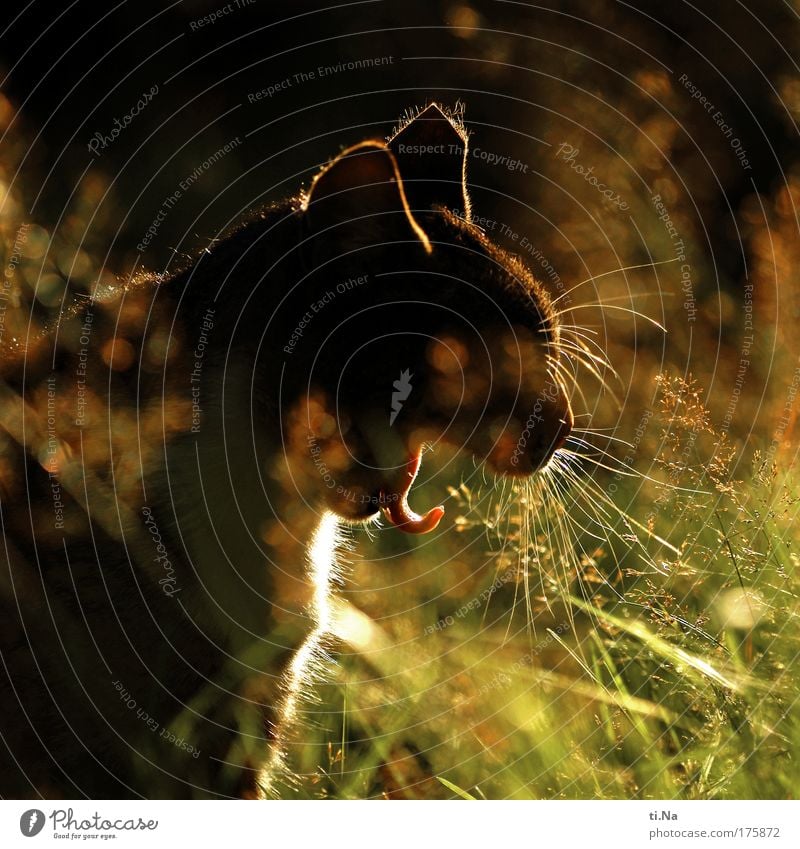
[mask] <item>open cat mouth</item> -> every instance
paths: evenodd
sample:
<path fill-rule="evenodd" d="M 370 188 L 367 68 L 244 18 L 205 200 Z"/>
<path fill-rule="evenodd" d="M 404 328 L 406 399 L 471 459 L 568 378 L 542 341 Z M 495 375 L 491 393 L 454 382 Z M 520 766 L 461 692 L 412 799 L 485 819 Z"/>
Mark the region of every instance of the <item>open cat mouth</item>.
<path fill-rule="evenodd" d="M 408 503 L 408 496 L 421 465 L 422 447 L 410 458 L 406 467 L 404 476 L 396 492 L 382 491 L 381 496 L 382 512 L 388 521 L 395 527 L 408 533 L 419 534 L 430 532 L 436 528 L 444 515 L 444 507 L 440 505 L 421 515 L 412 510 Z"/>
<path fill-rule="evenodd" d="M 528 447 L 524 441 L 517 440 L 517 445 L 523 448 L 512 451 L 508 445 L 498 444 L 499 450 L 489 454 L 487 461 L 497 474 L 514 478 L 527 478 L 546 466 L 556 451 L 563 445 L 573 425 L 572 412 L 568 409 L 564 418 L 558 418 L 550 429 L 545 429 L 541 434 L 537 433 Z M 422 514 L 417 513 L 408 505 L 408 497 L 420 469 L 423 449 L 419 447 L 409 459 L 396 484 L 384 487 L 380 492 L 378 499 L 381 511 L 391 525 L 407 533 L 422 534 L 430 532 L 438 526 L 445 513 L 444 507 L 439 505 Z"/>

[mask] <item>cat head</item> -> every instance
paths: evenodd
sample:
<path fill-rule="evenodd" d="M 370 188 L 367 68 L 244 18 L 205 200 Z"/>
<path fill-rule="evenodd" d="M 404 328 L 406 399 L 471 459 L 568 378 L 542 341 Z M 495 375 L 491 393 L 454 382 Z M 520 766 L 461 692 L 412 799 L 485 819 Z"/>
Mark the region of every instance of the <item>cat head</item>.
<path fill-rule="evenodd" d="M 286 347 L 286 383 L 303 387 L 294 411 L 295 432 L 302 435 L 294 451 L 307 451 L 311 477 L 317 476 L 332 510 L 353 520 L 369 519 L 382 510 L 392 523 L 409 531 L 427 531 L 441 519 L 440 507 L 421 518 L 409 510 L 406 499 L 423 447 L 447 441 L 485 461 L 493 471 L 506 475 L 528 477 L 544 467 L 569 434 L 573 421 L 568 395 L 558 372 L 559 328 L 548 294 L 519 259 L 496 247 L 472 221 L 465 179 L 468 139 L 461 125 L 432 104 L 387 141 L 368 141 L 344 151 L 316 176 L 303 203 L 301 251 L 305 273 L 302 290 L 309 304 L 304 327 L 296 327 L 295 343 Z"/>

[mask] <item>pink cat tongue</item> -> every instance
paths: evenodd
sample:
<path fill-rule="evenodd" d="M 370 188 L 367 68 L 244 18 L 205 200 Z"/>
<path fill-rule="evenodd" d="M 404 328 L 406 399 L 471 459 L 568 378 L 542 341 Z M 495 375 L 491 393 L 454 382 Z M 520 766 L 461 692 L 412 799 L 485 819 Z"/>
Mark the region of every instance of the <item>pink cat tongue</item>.
<path fill-rule="evenodd" d="M 407 500 L 409 492 L 419 470 L 422 452 L 421 448 L 409 461 L 405 473 L 405 479 L 399 493 L 384 493 L 385 504 L 382 509 L 385 516 L 389 522 L 397 528 L 408 533 L 421 534 L 434 530 L 441 520 L 445 512 L 443 506 L 437 506 L 423 515 L 416 514 L 409 506 Z"/>

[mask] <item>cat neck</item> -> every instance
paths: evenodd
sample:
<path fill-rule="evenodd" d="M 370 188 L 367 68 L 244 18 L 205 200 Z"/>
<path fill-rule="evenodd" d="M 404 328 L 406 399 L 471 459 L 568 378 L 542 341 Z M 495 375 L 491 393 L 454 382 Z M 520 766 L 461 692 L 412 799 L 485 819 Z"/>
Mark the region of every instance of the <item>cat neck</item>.
<path fill-rule="evenodd" d="M 226 635 L 229 642 L 244 645 L 278 625 L 292 631 L 308 630 L 308 611 L 315 589 L 309 573 L 307 549 L 323 511 L 316 504 L 313 493 L 292 489 L 291 472 L 281 448 L 281 426 L 276 416 L 256 414 L 250 400 L 248 364 L 231 362 L 222 377 L 212 365 L 204 376 L 208 387 L 225 387 L 224 391 L 201 394 L 201 418 L 167 446 L 163 485 L 174 512 L 176 528 L 196 579 L 196 601 Z"/>

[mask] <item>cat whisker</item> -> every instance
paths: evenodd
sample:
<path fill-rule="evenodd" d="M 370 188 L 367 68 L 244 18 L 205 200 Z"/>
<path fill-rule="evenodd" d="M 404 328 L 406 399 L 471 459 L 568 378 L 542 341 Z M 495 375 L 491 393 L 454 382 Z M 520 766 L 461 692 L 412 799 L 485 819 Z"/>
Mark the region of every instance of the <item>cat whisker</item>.
<path fill-rule="evenodd" d="M 608 580 L 605 576 L 598 572 L 600 575 L 604 583 L 614 595 L 621 600 L 623 600 L 623 596 Z M 594 562 L 594 559 L 585 548 L 578 535 L 576 542 L 582 552 L 585 559 L 590 563 Z M 557 477 L 554 481 L 556 486 L 561 486 L 564 490 L 566 498 L 566 488 Z M 611 543 L 606 534 L 604 541 L 608 542 L 610 544 Z M 578 569 L 578 577 L 580 578 L 581 574 L 580 569 Z M 580 585 L 584 585 L 582 581 Z"/>
<path fill-rule="evenodd" d="M 561 451 L 572 458 L 579 460 L 585 460 L 610 471 L 631 477 L 635 477 L 671 491 L 695 495 L 710 495 L 710 491 L 694 488 L 680 486 L 669 481 L 660 480 L 642 472 L 616 458 L 613 458 L 625 471 L 608 467 L 599 463 L 589 455 L 578 451 L 562 448 Z M 567 438 L 568 442 L 575 439 L 571 434 Z M 582 443 L 589 445 L 597 450 L 602 450 L 589 443 Z"/>
<path fill-rule="evenodd" d="M 622 468 L 616 468 L 603 462 L 590 454 L 570 450 L 566 448 L 561 448 L 565 455 L 578 458 L 592 464 L 597 467 L 626 477 L 641 477 L 641 475 L 630 467 L 622 464 Z M 600 456 L 606 456 L 612 459 L 610 455 L 601 453 Z"/>
<path fill-rule="evenodd" d="M 622 312 L 647 321 L 658 329 L 665 333 L 667 332 L 666 328 L 653 318 L 640 311 L 630 308 L 623 307 L 612 304 L 605 304 L 604 309 Z M 594 308 L 593 306 L 580 304 L 566 308 L 558 313 L 559 316 L 583 309 Z"/>
<path fill-rule="evenodd" d="M 674 292 L 660 290 L 655 292 L 629 292 L 625 295 L 621 295 L 608 297 L 604 297 L 602 301 L 581 302 L 586 306 L 602 308 L 605 304 L 610 303 L 624 301 L 626 302 L 635 299 L 653 297 L 676 297 L 676 293 Z"/>
<path fill-rule="evenodd" d="M 563 450 L 577 455 L 582 458 L 591 459 L 597 457 L 606 458 L 611 462 L 616 462 L 617 459 L 609 450 L 593 444 L 571 433 L 567 438 Z"/>
<path fill-rule="evenodd" d="M 573 510 L 564 509 L 563 531 L 565 540 L 564 546 L 566 550 L 563 557 L 563 575 L 560 590 L 564 597 L 571 626 L 575 632 L 575 624 L 570 601 L 572 594 L 570 587 L 573 575 L 580 593 L 587 602 L 591 599 L 591 593 L 583 577 L 584 565 L 594 563 L 594 559 L 584 546 L 583 539 L 587 537 L 596 539 L 600 543 L 607 542 L 607 535 L 594 534 L 573 515 Z M 571 500 L 581 512 L 582 508 L 570 495 L 568 488 L 558 476 L 553 476 L 552 485 L 555 493 L 553 497 L 558 499 L 564 504 Z M 618 598 L 622 598 L 618 590 L 610 583 L 606 577 L 601 575 L 602 580 Z M 587 517 L 590 521 L 594 521 L 593 517 Z"/>
<path fill-rule="evenodd" d="M 602 431 L 607 430 L 614 431 L 614 428 L 600 429 L 602 428 L 579 428 L 573 427 L 572 430 L 573 433 L 595 434 L 606 440 L 615 442 L 627 446 L 625 447 L 634 448 L 633 444 L 625 440 Z"/>
<path fill-rule="evenodd" d="M 616 372 L 610 362 L 606 353 L 595 339 L 590 336 L 585 336 L 578 330 L 574 330 L 570 328 L 563 332 L 557 341 L 553 343 L 557 350 L 573 350 L 588 357 L 594 362 L 610 370 L 616 375 Z"/>
<path fill-rule="evenodd" d="M 568 398 L 570 394 L 569 387 L 573 388 L 580 398 L 584 406 L 588 407 L 589 403 L 583 390 L 575 375 L 568 371 L 564 364 L 558 360 L 548 358 L 547 369 L 547 373 Z"/>
<path fill-rule="evenodd" d="M 602 374 L 596 363 L 591 360 L 597 358 L 586 359 L 582 350 L 577 348 L 572 348 L 568 346 L 562 346 L 561 353 L 565 359 L 581 365 L 591 374 L 607 389 L 611 391 L 608 386 L 608 382 Z M 606 363 L 599 361 L 604 371 L 609 371 L 621 386 L 623 384 L 618 374 Z"/>
<path fill-rule="evenodd" d="M 591 362 L 587 362 L 573 352 L 568 350 L 563 350 L 561 353 L 568 362 L 583 366 L 598 382 L 603 389 L 610 395 L 615 403 L 620 405 L 619 399 L 616 393 L 611 387 L 608 382 L 600 372 Z M 564 364 L 560 359 L 556 359 L 553 364 L 554 368 L 559 368 L 562 372 L 566 371 Z M 573 383 L 578 386 L 576 375 L 572 374 L 570 376 Z M 585 396 L 581 392 L 581 397 L 585 400 Z"/>
<path fill-rule="evenodd" d="M 607 354 L 599 344 L 596 339 L 590 336 L 586 336 L 579 331 L 571 329 L 567 331 L 567 337 L 573 337 L 563 341 L 568 341 L 579 347 L 586 353 L 590 355 L 607 368 L 616 374 L 616 371 L 608 358 Z M 595 350 L 590 350 L 590 346 Z"/>
<path fill-rule="evenodd" d="M 671 259 L 640 264 L 616 268 L 587 278 L 574 285 L 553 299 L 554 304 L 567 296 L 582 286 L 592 282 L 617 273 L 623 273 L 629 271 L 644 269 L 677 262 L 679 258 L 671 258 Z"/>
<path fill-rule="evenodd" d="M 573 429 L 566 439 L 573 444 L 600 452 L 611 457 L 613 457 L 607 447 L 605 448 L 590 441 L 584 437 L 576 435 L 581 432 Z M 600 436 L 607 442 L 615 442 L 628 445 L 624 440 L 618 439 L 608 434 Z"/>
<path fill-rule="evenodd" d="M 588 346 L 579 341 L 575 341 L 561 338 L 556 345 L 557 349 L 562 352 L 574 352 L 578 358 L 588 357 L 591 362 L 613 372 L 613 368 L 602 350 L 597 348 L 602 351 L 600 355 L 590 350 Z"/>
<path fill-rule="evenodd" d="M 647 563 L 663 574 L 665 570 L 655 562 L 646 550 L 634 527 L 643 532 L 646 538 L 651 539 L 665 547 L 673 555 L 680 556 L 680 550 L 650 529 L 643 525 L 618 506 L 605 491 L 601 489 L 591 477 L 579 477 L 569 462 L 564 467 L 564 475 L 580 485 L 580 494 L 590 500 L 596 509 L 600 509 L 601 504 L 616 514 L 630 532 L 624 537 L 615 532 L 620 539 L 627 543 L 633 542 L 645 556 Z"/>

